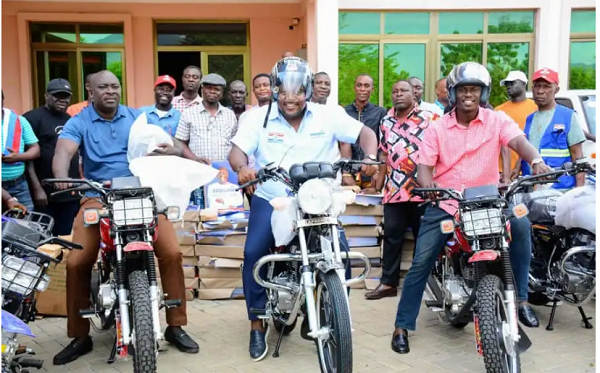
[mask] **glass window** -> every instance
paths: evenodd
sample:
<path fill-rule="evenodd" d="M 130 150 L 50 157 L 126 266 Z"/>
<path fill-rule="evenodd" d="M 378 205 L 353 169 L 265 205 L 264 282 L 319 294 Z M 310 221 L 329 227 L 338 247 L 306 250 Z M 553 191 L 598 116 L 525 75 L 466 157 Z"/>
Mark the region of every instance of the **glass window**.
<path fill-rule="evenodd" d="M 45 23 L 32 23 L 30 26 L 31 41 L 35 43 L 76 43 L 76 26 L 73 24 Z"/>
<path fill-rule="evenodd" d="M 439 14 L 439 34 L 483 34 L 483 13 L 479 12 L 444 12 Z"/>
<path fill-rule="evenodd" d="M 487 67 L 492 79 L 492 86 L 490 100 L 491 106 L 496 106 L 508 100 L 508 96 L 504 87 L 499 86 L 499 82 L 505 78 L 509 71 L 517 70 L 522 71 L 527 75 L 529 70 L 529 43 L 509 43 L 489 43 L 487 47 Z"/>
<path fill-rule="evenodd" d="M 593 95 L 585 96 L 580 97 L 584 111 L 585 116 L 588 124 L 590 134 L 596 135 L 595 131 L 596 125 L 596 96 L 594 93 Z"/>
<path fill-rule="evenodd" d="M 425 81 L 426 44 L 385 44 L 384 49 L 384 80 L 383 84 L 384 96 L 384 107 L 388 108 L 392 108 L 391 91 L 395 82 L 401 79 L 406 79 L 411 76 L 415 76 Z"/>
<path fill-rule="evenodd" d="M 370 12 L 358 13 L 360 12 L 339 12 L 339 34 L 380 34 L 380 13 Z"/>
<path fill-rule="evenodd" d="M 82 24 L 79 29 L 80 35 L 80 43 L 89 44 L 124 44 L 123 25 L 99 24 Z"/>
<path fill-rule="evenodd" d="M 339 103 L 344 106 L 350 104 L 354 101 L 354 83 L 357 76 L 361 74 L 369 74 L 374 80 L 374 84 L 375 88 L 371 96 L 371 102 L 378 103 L 379 91 L 379 44 L 339 44 Z"/>
<path fill-rule="evenodd" d="M 505 33 L 529 33 L 534 32 L 534 11 L 515 11 L 513 12 L 493 12 L 489 13 L 488 24 L 488 33 L 492 34 Z"/>
<path fill-rule="evenodd" d="M 482 63 L 482 43 L 446 43 L 441 45 L 440 57 L 441 59 L 441 76 L 447 76 L 454 66 L 463 62 L 472 61 Z"/>
<path fill-rule="evenodd" d="M 125 89 L 123 85 L 123 61 L 121 52 L 117 52 L 91 51 L 89 52 L 81 52 L 82 66 L 82 82 L 87 74 L 93 73 L 104 70 L 108 70 L 115 74 L 121 84 L 121 103 L 124 103 Z M 85 98 L 81 97 L 82 101 Z"/>
<path fill-rule="evenodd" d="M 571 16 L 571 33 L 595 33 L 596 29 L 596 10 L 583 10 L 581 11 L 572 11 Z"/>
<path fill-rule="evenodd" d="M 596 41 L 590 41 L 580 42 L 578 41 L 572 41 L 570 45 L 570 65 L 569 88 L 572 89 L 595 89 L 596 83 Z"/>
<path fill-rule="evenodd" d="M 78 102 L 77 95 L 78 90 L 77 73 L 77 60 L 75 51 L 36 51 L 36 77 L 38 90 L 36 100 L 36 107 L 45 104 L 45 93 L 47 84 L 50 80 L 58 78 L 67 79 L 70 83 L 74 94 L 72 98 L 72 103 Z"/>
<path fill-rule="evenodd" d="M 430 13 L 385 13 L 385 34 L 430 34 Z"/>
<path fill-rule="evenodd" d="M 208 73 L 217 73 L 225 79 L 228 85 L 235 80 L 239 80 L 244 81 L 244 57 L 242 54 L 230 55 L 212 55 L 208 54 Z M 221 104 L 227 106 L 231 105 L 227 94 L 224 94 Z"/>
<path fill-rule="evenodd" d="M 247 24 L 242 23 L 156 23 L 157 41 L 157 46 L 164 46 L 191 45 L 196 46 L 243 46 L 247 45 Z"/>

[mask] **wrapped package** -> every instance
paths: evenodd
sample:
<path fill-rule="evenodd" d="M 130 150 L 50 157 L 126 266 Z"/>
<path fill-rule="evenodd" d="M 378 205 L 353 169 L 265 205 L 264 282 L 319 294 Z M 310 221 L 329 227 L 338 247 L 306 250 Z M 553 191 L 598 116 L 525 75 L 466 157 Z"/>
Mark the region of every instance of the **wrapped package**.
<path fill-rule="evenodd" d="M 586 185 L 586 186 L 575 188 L 569 191 L 559 198 L 556 203 L 556 208 L 555 223 L 568 229 L 575 228 L 581 228 L 595 234 L 596 230 L 596 206 L 595 185 Z"/>
<path fill-rule="evenodd" d="M 522 194 L 522 202 L 526 205 L 529 210 L 528 218 L 533 223 L 537 223 L 554 224 L 554 219 L 556 212 L 556 204 L 559 197 L 563 196 L 563 193 L 556 189 L 549 188 L 551 189 L 538 190 L 530 193 Z"/>

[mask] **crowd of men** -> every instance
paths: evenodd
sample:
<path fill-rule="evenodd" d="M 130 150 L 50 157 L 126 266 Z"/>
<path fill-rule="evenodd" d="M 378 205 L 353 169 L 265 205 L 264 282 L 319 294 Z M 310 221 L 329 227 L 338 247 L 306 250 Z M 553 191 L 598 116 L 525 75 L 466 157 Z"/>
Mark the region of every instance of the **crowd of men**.
<path fill-rule="evenodd" d="M 256 74 L 250 87 L 258 105 L 246 105 L 248 90 L 243 81 L 228 82 L 216 72 L 203 76 L 200 68 L 188 65 L 181 74 L 182 93 L 175 97 L 178 82 L 172 76 L 159 76 L 154 83 L 155 104 L 136 109 L 121 105 L 121 86 L 116 76 L 107 70 L 88 75 L 85 80 L 86 101 L 69 106 L 73 94 L 70 83 L 62 78 L 48 82 L 44 105 L 21 115 L 2 107 L 3 143 L 2 170 L 3 208 L 19 207 L 48 213 L 55 218 L 54 235 L 74 234 L 73 239 L 84 246 L 84 250 L 71 253 L 67 267 L 68 334 L 74 341 L 55 357 L 54 364 L 65 364 L 90 351 L 92 347 L 88 323 L 77 314 L 88 298 L 90 272 L 98 250 L 99 234 L 93 227 L 84 227 L 81 216 L 82 210 L 97 205 L 93 198 L 69 195 L 58 197 L 40 181 L 47 178 L 86 178 L 99 181 L 130 175 L 125 155 L 129 129 L 139 114 L 145 111 L 149 123 L 159 126 L 174 138 L 174 145 L 155 150 L 157 154 L 177 155 L 207 164 L 228 159 L 241 182 L 248 181 L 265 161 L 265 147 L 277 145 L 259 142 L 253 127 L 267 125 L 265 114 L 284 137 L 289 125 L 298 133 L 306 109 L 325 120 L 334 119 L 334 142 L 341 156 L 347 158 L 381 160 L 384 165 L 364 169 L 356 174 L 342 174 L 342 184 L 361 188 L 365 193 L 383 193 L 384 205 L 383 275 L 380 286 L 364 295 L 373 300 L 397 295 L 401 254 L 405 229 L 410 227 L 417 238 L 416 257 L 404 285 L 391 347 L 398 353 L 409 353 L 407 330 L 413 330 L 427 276 L 440 241 L 439 222 L 454 213 L 451 208 L 422 210 L 410 191 L 418 185 L 430 186 L 445 182 L 454 188 L 486 181 L 507 183 L 522 173 L 540 172 L 562 160 L 538 156 L 546 148 L 557 146 L 563 150 L 563 160 L 582 158 L 581 146 L 586 137 L 573 111 L 556 104 L 554 98 L 559 89 L 558 73 L 547 68 L 536 71 L 533 77 L 533 100 L 524 97 L 528 81 L 524 73 L 512 70 L 498 85 L 506 88 L 510 100 L 494 110 L 489 110 L 489 84 L 454 84 L 449 91 L 446 77 L 435 84 L 436 102 L 423 102 L 423 80 L 417 77 L 396 81 L 391 90 L 393 107 L 388 110 L 370 102 L 375 80 L 367 74 L 357 76 L 354 84 L 355 100 L 342 109 L 335 103 L 328 103 L 332 82 L 326 71 L 311 75 L 311 87 L 299 93 L 310 99 L 310 106 L 300 100 L 291 104 L 279 86 L 279 103 L 274 103 L 273 77 L 266 73 Z M 185 300 L 180 254 L 172 226 L 161 220 L 161 235 L 156 244 L 156 253 L 163 278 L 169 278 L 162 286 L 171 298 Z M 266 187 L 261 187 L 253 198 L 254 188 L 245 191 L 253 201 L 244 261 L 257 260 L 269 247 L 270 226 L 258 221 L 270 221 L 268 200 L 277 194 Z M 526 326 L 537 327 L 539 322 L 527 299 L 527 275 L 531 246 L 522 243 L 511 245 L 511 251 L 522 256 L 514 269 L 519 287 L 519 318 Z M 186 324 L 185 301 L 182 306 L 167 311 L 166 339 L 185 352 L 198 353 L 198 345 L 180 328 Z M 267 326 L 251 314 L 250 356 L 256 361 L 266 356 Z M 264 308 L 264 292 L 245 272 L 244 287 L 249 308 Z M 465 155 L 460 143 L 452 142 L 467 129 L 479 147 L 492 137 L 496 139 L 486 147 Z M 500 173 L 485 167 L 486 174 L 478 167 L 489 156 L 498 160 Z M 517 222 L 513 226 L 513 235 L 527 237 L 528 228 Z M 583 175 L 578 175 L 567 188 L 584 184 Z M 565 144 L 556 144 L 556 128 L 561 129 Z M 315 149 L 315 154 L 332 154 L 324 142 L 324 149 Z M 226 94 L 231 105 L 227 108 L 220 103 Z M 324 126 L 312 118 L 310 126 Z M 278 105 L 271 115 L 270 105 Z M 251 262 L 243 266 L 252 269 Z"/>

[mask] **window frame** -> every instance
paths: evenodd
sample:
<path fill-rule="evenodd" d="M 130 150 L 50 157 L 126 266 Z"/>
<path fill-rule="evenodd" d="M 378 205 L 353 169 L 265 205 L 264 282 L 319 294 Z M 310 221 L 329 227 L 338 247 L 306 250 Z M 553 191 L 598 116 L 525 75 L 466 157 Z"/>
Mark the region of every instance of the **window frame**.
<path fill-rule="evenodd" d="M 514 10 L 520 12 L 531 11 L 534 15 L 533 33 L 508 33 L 502 34 L 498 33 L 488 34 L 489 22 L 489 14 L 498 12 L 507 13 L 509 10 L 484 10 L 480 9 L 449 11 L 414 10 L 406 11 L 369 11 L 375 13 L 380 13 L 380 35 L 360 34 L 350 35 L 340 33 L 338 43 L 374 44 L 379 43 L 379 81 L 383 82 L 383 48 L 385 43 L 400 44 L 426 43 L 425 56 L 426 63 L 425 76 L 421 78 L 425 80 L 425 95 L 423 99 L 429 102 L 435 101 L 435 84 L 441 71 L 441 53 L 440 44 L 451 43 L 482 43 L 482 65 L 487 66 L 487 52 L 489 43 L 529 43 L 529 58 L 527 75 L 531 76 L 535 65 L 535 39 L 537 23 L 537 8 Z M 385 34 L 385 13 L 430 13 L 430 30 L 429 34 Z M 439 13 L 470 13 L 483 13 L 483 34 L 439 34 Z M 384 105 L 383 89 L 379 89 L 379 96 L 378 105 Z M 366 11 L 359 11 L 340 9 L 340 13 L 365 13 Z M 495 86 L 499 87 L 499 82 L 492 82 Z"/>
<path fill-rule="evenodd" d="M 596 33 L 588 32 L 574 33 L 570 32 L 569 37 L 569 55 L 568 70 L 567 85 L 567 89 L 571 89 L 570 85 L 571 71 L 571 63 L 572 65 L 571 56 L 571 49 L 572 43 L 581 42 L 596 42 Z M 594 11 L 595 13 L 596 9 L 594 8 L 571 8 L 570 20 L 572 20 L 572 14 L 575 12 Z M 572 28 L 569 26 L 569 30 Z"/>

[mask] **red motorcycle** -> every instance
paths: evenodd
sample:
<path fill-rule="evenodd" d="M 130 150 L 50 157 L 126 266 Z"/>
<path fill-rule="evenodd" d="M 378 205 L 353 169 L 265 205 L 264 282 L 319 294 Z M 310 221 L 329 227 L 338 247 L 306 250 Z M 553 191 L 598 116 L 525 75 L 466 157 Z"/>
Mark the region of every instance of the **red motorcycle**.
<path fill-rule="evenodd" d="M 125 356 L 133 354 L 134 373 L 156 372 L 157 346 L 158 341 L 163 339 L 159 319 L 159 310 L 164 307 L 177 307 L 181 305 L 181 300 L 164 300 L 164 296 L 158 286 L 153 244 L 158 236 L 158 214 L 164 214 L 170 219 L 178 219 L 180 211 L 178 207 L 169 207 L 159 212 L 156 205 L 156 198 L 151 188 L 142 187 L 138 177 L 113 178 L 110 187 L 88 180 L 58 179 L 43 180 L 45 184 L 69 183 L 75 187 L 52 194 L 74 192 L 81 193 L 94 192 L 104 207 L 100 209 L 88 209 L 84 211 L 83 216 L 85 226 L 99 225 L 101 240 L 101 255 L 92 273 L 90 299 L 91 309 L 80 310 L 81 317 L 89 318 L 92 327 L 100 333 L 116 327 L 115 341 L 108 362 L 113 363 L 116 355 Z M 101 322 L 98 328 L 91 317 L 98 317 Z"/>

